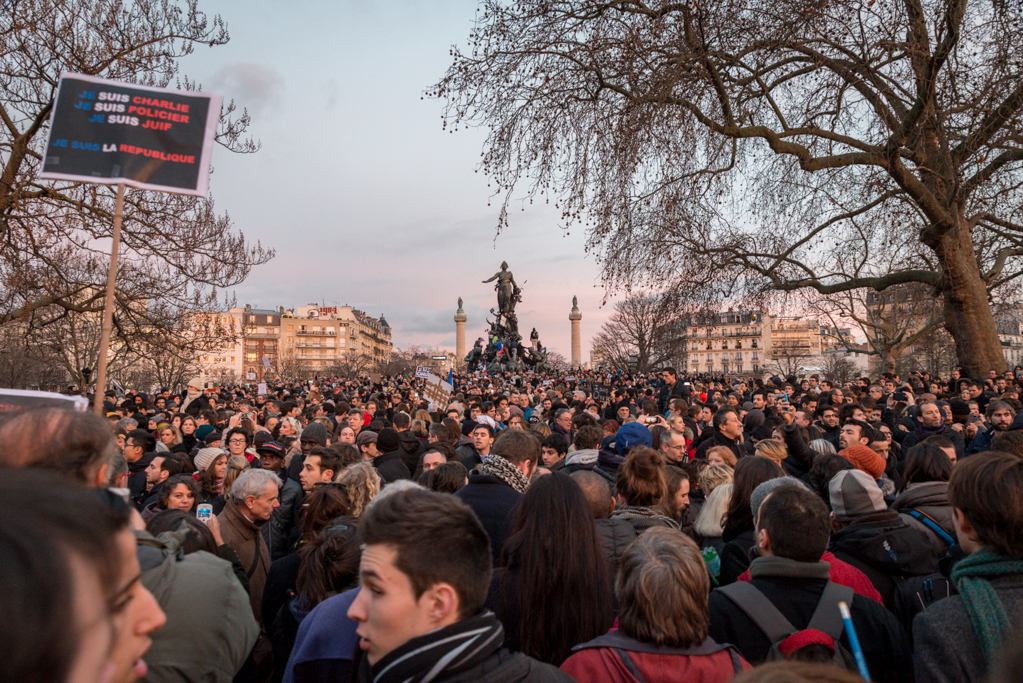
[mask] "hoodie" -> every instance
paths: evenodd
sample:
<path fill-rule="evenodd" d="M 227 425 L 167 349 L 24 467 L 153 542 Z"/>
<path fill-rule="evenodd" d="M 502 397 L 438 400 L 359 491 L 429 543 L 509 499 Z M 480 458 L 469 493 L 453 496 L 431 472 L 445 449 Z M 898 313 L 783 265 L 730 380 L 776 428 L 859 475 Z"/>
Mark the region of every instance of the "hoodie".
<path fill-rule="evenodd" d="M 414 433 L 409 430 L 399 432 L 399 450 L 403 460 L 410 472 L 415 471 L 420 458 L 426 451 L 426 443 L 418 438 Z"/>

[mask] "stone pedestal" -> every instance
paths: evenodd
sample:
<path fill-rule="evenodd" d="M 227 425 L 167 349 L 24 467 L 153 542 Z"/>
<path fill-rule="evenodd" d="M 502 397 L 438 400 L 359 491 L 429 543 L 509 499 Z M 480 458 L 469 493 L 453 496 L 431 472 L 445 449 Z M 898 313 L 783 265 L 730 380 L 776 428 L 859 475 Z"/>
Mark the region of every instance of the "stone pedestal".
<path fill-rule="evenodd" d="M 581 341 L 580 324 L 582 317 L 577 304 L 577 297 L 573 297 L 573 307 L 570 314 L 569 319 L 571 323 L 571 366 L 573 369 L 581 367 L 582 363 L 581 358 Z"/>
<path fill-rule="evenodd" d="M 462 301 L 460 297 L 459 302 L 459 306 L 454 317 L 456 325 L 456 362 L 460 364 L 464 362 L 466 353 L 465 342 L 465 325 L 467 318 L 462 308 Z"/>

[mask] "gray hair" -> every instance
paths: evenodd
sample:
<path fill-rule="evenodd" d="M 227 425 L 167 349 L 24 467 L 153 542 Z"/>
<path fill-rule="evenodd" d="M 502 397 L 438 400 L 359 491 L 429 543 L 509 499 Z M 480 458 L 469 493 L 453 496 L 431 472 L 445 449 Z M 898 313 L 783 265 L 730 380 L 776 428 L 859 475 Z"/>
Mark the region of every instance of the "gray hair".
<path fill-rule="evenodd" d="M 107 479 L 106 483 L 108 487 L 113 487 L 119 478 L 123 476 L 129 472 L 128 464 L 122 452 L 116 450 L 111 456 L 108 462 Z"/>
<path fill-rule="evenodd" d="M 823 454 L 838 454 L 833 444 L 829 441 L 825 439 L 816 439 L 811 441 L 809 445 L 811 449 Z"/>
<path fill-rule="evenodd" d="M 257 469 L 247 469 L 240 474 L 231 487 L 231 495 L 236 504 L 242 504 L 248 496 L 260 496 L 265 492 L 268 484 L 273 483 L 280 488 L 283 484 L 279 477 L 269 470 Z"/>
<path fill-rule="evenodd" d="M 125 432 L 134 430 L 139 426 L 137 421 L 130 417 L 125 417 L 118 420 L 115 425 L 115 429 L 123 429 Z"/>

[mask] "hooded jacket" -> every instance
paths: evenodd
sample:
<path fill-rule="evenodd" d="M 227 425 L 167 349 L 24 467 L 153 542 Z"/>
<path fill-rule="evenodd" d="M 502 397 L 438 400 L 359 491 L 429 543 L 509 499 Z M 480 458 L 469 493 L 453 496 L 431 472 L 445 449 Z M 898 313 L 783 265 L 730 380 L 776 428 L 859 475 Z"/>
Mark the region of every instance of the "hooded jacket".
<path fill-rule="evenodd" d="M 167 624 L 152 635 L 153 644 L 145 656 L 148 672 L 145 680 L 154 683 L 230 683 L 241 668 L 257 640 L 259 629 L 252 612 L 247 594 L 235 575 L 231 563 L 203 551 L 186 554 L 178 553 L 181 537 L 175 533 L 165 533 L 156 538 L 144 531 L 136 531 L 142 583 L 153 595 L 167 616 Z"/>
<path fill-rule="evenodd" d="M 927 575 L 938 571 L 938 561 L 941 555 L 935 551 L 928 534 L 908 525 L 895 510 L 888 510 L 863 516 L 833 534 L 829 550 L 839 559 L 857 568 L 865 574 L 881 595 L 885 605 L 895 605 L 896 583 L 902 578 Z"/>
<path fill-rule="evenodd" d="M 931 540 L 936 552 L 943 554 L 948 548 L 948 544 L 940 538 L 923 523 L 909 514 L 911 510 L 916 509 L 932 518 L 951 536 L 955 539 L 955 530 L 951 506 L 948 500 L 948 482 L 923 482 L 911 484 L 898 496 L 892 505 L 892 509 L 899 512 L 902 519 L 911 527 L 924 531 Z"/>
<path fill-rule="evenodd" d="M 403 461 L 410 472 L 415 471 L 421 456 L 426 452 L 427 448 L 425 441 L 421 440 L 410 430 L 407 430 L 399 432 L 399 450 L 402 456 Z"/>

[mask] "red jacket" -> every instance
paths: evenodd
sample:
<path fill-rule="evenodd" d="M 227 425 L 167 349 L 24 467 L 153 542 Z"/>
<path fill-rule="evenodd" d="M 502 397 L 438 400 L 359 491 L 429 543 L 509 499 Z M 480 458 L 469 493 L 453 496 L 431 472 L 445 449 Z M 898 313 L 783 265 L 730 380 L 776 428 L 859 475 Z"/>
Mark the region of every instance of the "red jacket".
<path fill-rule="evenodd" d="M 830 564 L 830 581 L 853 589 L 855 593 L 871 599 L 883 605 L 883 600 L 881 595 L 864 573 L 855 567 L 837 558 L 830 552 L 825 552 L 820 561 Z M 748 569 L 736 579 L 742 581 L 750 581 L 751 577 L 750 569 Z"/>
<path fill-rule="evenodd" d="M 629 670 L 634 667 L 647 683 L 674 683 L 678 681 L 689 683 L 726 683 L 734 679 L 737 673 L 752 668 L 731 645 L 718 646 L 710 637 L 700 646 L 686 650 L 663 648 L 637 641 L 619 632 L 612 632 L 575 648 L 575 652 L 559 668 L 580 683 L 637 683 L 637 679 Z M 631 660 L 627 664 L 619 653 L 619 649 Z"/>

